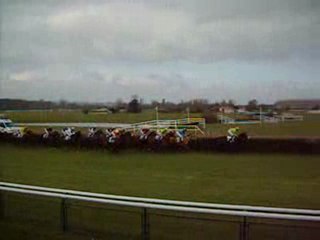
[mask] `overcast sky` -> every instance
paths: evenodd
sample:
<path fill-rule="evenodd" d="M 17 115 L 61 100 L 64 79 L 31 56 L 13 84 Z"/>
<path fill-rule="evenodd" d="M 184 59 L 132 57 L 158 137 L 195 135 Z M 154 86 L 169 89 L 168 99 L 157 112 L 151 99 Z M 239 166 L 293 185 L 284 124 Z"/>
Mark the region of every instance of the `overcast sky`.
<path fill-rule="evenodd" d="M 233 99 L 242 104 L 255 97 L 261 102 L 271 103 L 279 99 L 298 98 L 320 98 L 320 0 L 132 0 L 86 1 L 0 0 L 0 97 L 35 99 L 102 102 L 120 99 L 128 100 L 132 94 L 137 94 L 147 100 L 164 98 L 175 101 L 194 98 L 206 98 L 212 101 L 227 99 Z"/>

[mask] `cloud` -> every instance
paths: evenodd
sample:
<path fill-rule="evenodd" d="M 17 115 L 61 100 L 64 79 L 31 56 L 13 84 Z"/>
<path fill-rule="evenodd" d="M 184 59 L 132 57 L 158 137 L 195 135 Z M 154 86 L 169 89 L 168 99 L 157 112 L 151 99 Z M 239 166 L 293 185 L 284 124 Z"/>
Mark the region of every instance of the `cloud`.
<path fill-rule="evenodd" d="M 33 72 L 24 71 L 24 72 L 15 73 L 10 75 L 9 78 L 10 80 L 19 81 L 32 81 L 39 80 L 40 77 L 37 73 Z"/>
<path fill-rule="evenodd" d="M 96 88 L 88 85 L 93 80 L 95 85 L 114 89 L 118 94 L 147 93 L 150 99 L 152 94 L 159 95 L 159 89 L 169 97 L 177 99 L 179 94 L 175 88 L 181 88 L 187 92 L 186 96 L 200 95 L 205 81 L 215 74 L 209 71 L 205 74 L 196 73 L 204 63 L 213 67 L 220 63 L 242 64 L 247 63 L 253 66 L 257 64 L 283 65 L 297 60 L 306 65 L 320 61 L 320 5 L 318 0 L 293 0 L 271 1 L 247 0 L 240 1 L 234 0 L 169 0 L 162 1 L 148 0 L 126 1 L 128 0 L 90 1 L 79 0 L 75 1 L 12 1 L 0 0 L 0 52 L 0 60 L 1 80 L 14 85 L 11 81 L 29 81 L 37 79 L 41 80 L 41 85 L 55 88 L 63 97 L 72 95 L 65 93 L 66 86 L 73 85 L 83 98 L 90 98 L 88 89 L 100 92 Z M 197 82 L 182 74 L 193 69 Z M 177 66 L 188 62 L 191 69 L 178 69 L 170 66 Z M 39 96 L 38 91 L 29 89 L 29 96 Z M 16 91 L 15 96 L 22 92 L 21 85 L 16 84 Z M 233 93 L 222 89 L 225 95 Z M 154 69 L 154 65 L 161 66 Z M 110 96 L 116 95 L 110 92 Z"/>

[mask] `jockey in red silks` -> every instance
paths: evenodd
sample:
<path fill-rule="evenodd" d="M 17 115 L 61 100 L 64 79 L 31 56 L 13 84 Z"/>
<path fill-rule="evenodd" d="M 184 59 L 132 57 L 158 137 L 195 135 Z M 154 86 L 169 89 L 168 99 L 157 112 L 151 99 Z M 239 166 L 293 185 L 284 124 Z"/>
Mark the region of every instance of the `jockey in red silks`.
<path fill-rule="evenodd" d="M 116 139 L 120 137 L 120 129 L 117 128 L 112 131 L 111 132 L 108 138 L 108 142 L 110 143 L 114 143 Z"/>

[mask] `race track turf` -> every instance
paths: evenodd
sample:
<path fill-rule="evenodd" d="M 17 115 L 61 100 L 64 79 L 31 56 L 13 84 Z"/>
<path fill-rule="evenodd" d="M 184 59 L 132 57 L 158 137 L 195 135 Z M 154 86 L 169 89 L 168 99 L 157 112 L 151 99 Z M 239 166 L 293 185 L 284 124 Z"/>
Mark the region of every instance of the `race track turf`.
<path fill-rule="evenodd" d="M 285 155 L 273 154 L 264 155 L 252 154 L 232 155 L 195 153 L 181 154 L 163 154 L 128 152 L 114 154 L 104 151 L 81 151 L 62 149 L 21 147 L 5 144 L 0 146 L 0 181 L 4 181 L 112 194 L 169 199 L 235 204 L 244 204 L 270 206 L 320 209 L 320 162 L 319 155 Z M 129 210 L 108 206 L 91 206 L 69 201 L 68 214 L 68 232 L 64 233 L 61 230 L 60 200 L 11 194 L 0 195 L 3 204 L 6 218 L 0 220 L 0 237 L 7 239 L 141 239 L 141 211 L 137 210 Z M 195 215 L 187 216 L 176 213 L 170 216 L 152 210 L 150 214 L 151 239 L 238 239 L 240 222 L 232 218 L 229 223 L 225 217 L 214 217 Z M 250 239 L 317 239 L 319 232 L 316 228 L 289 228 L 285 225 L 279 226 L 255 224 L 252 218 L 250 224 Z"/>
<path fill-rule="evenodd" d="M 9 145 L 1 145 L 0 150 L 0 180 L 4 181 L 63 188 L 124 195 L 209 202 L 238 204 L 246 204 L 303 208 L 320 208 L 320 178 L 320 162 L 319 155 L 288 155 L 270 154 L 266 155 L 250 154 L 236 154 L 232 155 L 196 153 L 179 154 L 169 153 L 162 154 L 129 152 L 114 154 L 104 151 L 80 151 L 63 149 L 20 147 Z"/>

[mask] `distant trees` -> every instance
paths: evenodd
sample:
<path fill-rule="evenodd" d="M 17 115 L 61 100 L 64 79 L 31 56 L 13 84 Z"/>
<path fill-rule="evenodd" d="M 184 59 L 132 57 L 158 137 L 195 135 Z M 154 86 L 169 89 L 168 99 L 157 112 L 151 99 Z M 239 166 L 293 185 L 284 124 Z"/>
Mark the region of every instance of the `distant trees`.
<path fill-rule="evenodd" d="M 203 112 L 207 109 L 209 104 L 207 99 L 195 99 L 191 100 L 191 105 L 189 102 L 188 106 L 190 110 L 191 113 L 196 113 Z"/>
<path fill-rule="evenodd" d="M 251 100 L 250 100 L 247 105 L 247 110 L 249 111 L 253 111 L 258 110 L 258 101 L 255 99 Z"/>
<path fill-rule="evenodd" d="M 136 113 L 138 113 L 142 111 L 140 102 L 139 101 L 138 96 L 134 95 L 132 98 L 132 99 L 128 104 L 127 108 L 127 112 Z"/>

